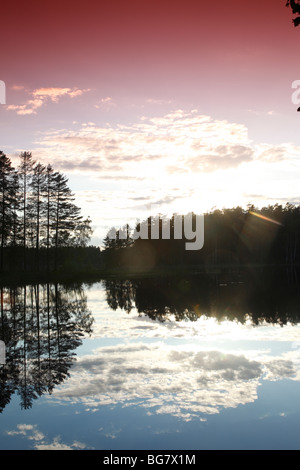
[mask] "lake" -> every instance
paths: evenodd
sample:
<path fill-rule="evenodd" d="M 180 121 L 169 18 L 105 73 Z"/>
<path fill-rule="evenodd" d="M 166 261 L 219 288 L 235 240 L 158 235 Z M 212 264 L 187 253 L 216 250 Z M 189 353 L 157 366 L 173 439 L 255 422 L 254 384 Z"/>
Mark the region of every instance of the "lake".
<path fill-rule="evenodd" d="M 179 449 L 192 450 L 300 449 L 300 314 L 297 276 L 290 273 L 277 274 L 271 273 L 198 276 L 162 279 L 102 280 L 91 283 L 10 286 L 1 288 L 1 309 L 0 338 L 5 344 L 5 364 L 0 365 L 0 450 L 61 450 Z"/>

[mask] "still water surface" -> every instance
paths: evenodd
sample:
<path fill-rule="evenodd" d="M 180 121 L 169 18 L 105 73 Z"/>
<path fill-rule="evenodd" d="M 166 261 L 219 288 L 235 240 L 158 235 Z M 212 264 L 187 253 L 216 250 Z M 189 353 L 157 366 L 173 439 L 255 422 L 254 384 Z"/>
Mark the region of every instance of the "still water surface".
<path fill-rule="evenodd" d="M 263 275 L 261 279 L 231 280 L 213 278 L 125 281 L 106 281 L 68 286 L 51 284 L 2 288 L 0 338 L 6 343 L 6 364 L 0 366 L 0 449 L 79 449 L 114 450 L 135 449 L 300 449 L 300 317 L 298 285 L 266 279 Z"/>

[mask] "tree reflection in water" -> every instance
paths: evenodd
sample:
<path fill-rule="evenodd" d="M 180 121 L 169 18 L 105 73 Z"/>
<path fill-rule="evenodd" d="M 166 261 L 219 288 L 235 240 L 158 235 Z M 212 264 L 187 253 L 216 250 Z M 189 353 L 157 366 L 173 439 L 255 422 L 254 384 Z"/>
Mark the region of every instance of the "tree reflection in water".
<path fill-rule="evenodd" d="M 27 409 L 31 407 L 34 400 L 46 392 L 51 393 L 56 385 L 60 384 L 69 374 L 69 369 L 74 361 L 75 351 L 82 341 L 82 335 L 91 334 L 93 319 L 87 307 L 87 300 L 82 287 L 63 287 L 56 284 L 46 284 L 7 288 L 1 287 L 1 306 L 0 339 L 4 341 L 6 346 L 6 364 L 0 367 L 0 409 L 1 413 L 10 400 L 13 394 L 17 393 L 20 397 L 21 408 Z"/>
<path fill-rule="evenodd" d="M 142 279 L 129 281 L 119 280 L 103 280 L 103 285 L 106 290 L 106 296 L 108 304 L 113 311 L 120 307 L 128 313 L 135 307 L 140 315 L 145 315 L 152 319 L 163 322 L 172 316 L 176 321 L 190 320 L 195 322 L 200 316 L 213 317 L 220 321 L 224 319 L 244 323 L 250 319 L 254 326 L 264 322 L 283 325 L 288 323 L 295 324 L 299 323 L 300 317 L 300 292 L 297 281 L 298 277 L 296 272 L 291 273 L 262 270 L 254 273 L 250 271 L 237 274 L 226 274 L 206 275 L 187 277 L 177 277 L 149 279 Z"/>

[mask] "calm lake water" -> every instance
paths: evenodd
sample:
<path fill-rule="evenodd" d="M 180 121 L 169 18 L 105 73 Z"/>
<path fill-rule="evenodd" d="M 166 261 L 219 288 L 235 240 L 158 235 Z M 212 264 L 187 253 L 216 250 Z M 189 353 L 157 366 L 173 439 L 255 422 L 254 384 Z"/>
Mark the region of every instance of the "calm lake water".
<path fill-rule="evenodd" d="M 6 346 L 6 363 L 0 366 L 0 449 L 72 449 L 118 450 L 161 449 L 300 449 L 300 319 L 299 296 L 296 278 L 262 276 L 242 277 L 179 278 L 166 280 L 106 281 L 68 286 L 50 284 L 2 289 L 0 335 Z"/>

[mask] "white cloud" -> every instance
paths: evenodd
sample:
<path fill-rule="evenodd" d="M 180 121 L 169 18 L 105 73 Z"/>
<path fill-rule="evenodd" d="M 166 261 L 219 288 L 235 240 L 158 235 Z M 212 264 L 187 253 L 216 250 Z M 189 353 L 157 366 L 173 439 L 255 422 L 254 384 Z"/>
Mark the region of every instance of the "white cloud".
<path fill-rule="evenodd" d="M 158 176 L 165 181 L 175 175 L 186 175 L 190 178 L 194 174 L 202 175 L 221 170 L 234 170 L 242 166 L 262 162 L 269 164 L 285 162 L 291 159 L 295 162 L 300 149 L 290 144 L 273 145 L 265 144 L 254 145 L 248 137 L 248 129 L 244 125 L 221 120 L 215 120 L 194 110 L 187 112 L 179 109 L 162 116 L 148 118 L 144 116 L 134 123 L 99 126 L 94 123 L 83 123 L 79 129 L 65 129 L 47 132 L 37 143 L 36 153 L 41 160 L 51 161 L 65 171 L 76 171 L 90 173 L 101 178 L 157 180 Z M 48 92 L 53 101 L 64 95 L 64 91 Z M 111 98 L 102 98 L 102 103 L 110 106 L 113 102 Z M 47 95 L 42 94 L 36 96 L 37 101 Z"/>
<path fill-rule="evenodd" d="M 14 436 L 18 435 L 29 440 L 30 441 L 34 441 L 33 448 L 37 450 L 72 450 L 85 449 L 86 445 L 80 442 L 75 441 L 71 444 L 65 444 L 61 441 L 60 436 L 54 437 L 52 441 L 47 440 L 47 437 L 40 431 L 38 429 L 37 425 L 27 424 L 18 424 L 17 429 L 13 430 L 6 431 L 7 436 Z"/>
<path fill-rule="evenodd" d="M 29 93 L 31 98 L 27 100 L 24 104 L 16 105 L 7 105 L 6 109 L 10 111 L 14 111 L 20 115 L 27 115 L 36 114 L 39 108 L 40 108 L 50 101 L 56 103 L 63 97 L 75 98 L 90 90 L 86 89 L 68 88 L 48 87 L 50 88 L 42 88 L 36 89 Z M 21 90 L 21 87 L 16 87 L 15 85 L 14 90 Z"/>
<path fill-rule="evenodd" d="M 94 105 L 95 108 L 103 110 L 108 111 L 111 109 L 116 107 L 117 106 L 112 97 L 107 96 L 107 97 L 99 99 Z"/>
<path fill-rule="evenodd" d="M 13 85 L 12 84 L 11 89 L 14 91 L 22 91 L 26 88 L 22 85 L 15 85 L 17 84 Z"/>
<path fill-rule="evenodd" d="M 15 435 L 19 435 L 26 436 L 31 440 L 41 440 L 45 437 L 42 433 L 37 430 L 37 426 L 36 425 L 24 424 L 18 424 L 17 426 L 17 430 L 9 431 L 6 432 L 7 435 L 11 435 L 11 436 Z"/>

